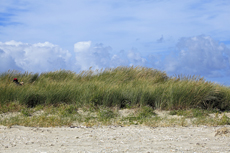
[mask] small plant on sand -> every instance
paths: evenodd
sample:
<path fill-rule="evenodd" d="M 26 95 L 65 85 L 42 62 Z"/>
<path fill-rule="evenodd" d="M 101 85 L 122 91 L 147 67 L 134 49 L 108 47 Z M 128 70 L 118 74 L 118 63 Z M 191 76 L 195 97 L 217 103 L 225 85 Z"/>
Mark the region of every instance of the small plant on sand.
<path fill-rule="evenodd" d="M 76 106 L 72 105 L 63 105 L 63 104 L 59 106 L 59 112 L 61 116 L 66 117 L 76 114 L 78 114 L 77 111 L 77 110 Z"/>
<path fill-rule="evenodd" d="M 32 114 L 30 109 L 28 108 L 23 109 L 21 111 L 22 115 L 26 116 L 28 116 L 26 117 L 31 116 L 31 114 Z"/>
<path fill-rule="evenodd" d="M 99 109 L 98 116 L 99 121 L 109 121 L 111 119 L 116 117 L 117 116 L 112 110 L 106 109 L 101 109 L 100 111 Z"/>
<path fill-rule="evenodd" d="M 169 115 L 177 115 L 177 110 L 171 110 L 169 113 Z"/>
<path fill-rule="evenodd" d="M 195 118 L 206 116 L 208 116 L 208 111 L 206 111 L 202 109 L 189 109 L 187 110 L 173 110 L 169 112 L 169 115 L 175 115 L 182 116 L 188 118 L 192 118 L 197 117 Z"/>
<path fill-rule="evenodd" d="M 139 119 L 144 118 L 151 117 L 156 115 L 156 114 L 151 107 L 147 106 L 143 106 L 140 110 L 138 116 L 138 118 L 141 118 Z"/>
<path fill-rule="evenodd" d="M 224 114 L 220 119 L 218 124 L 221 125 L 229 125 L 230 123 L 230 118 L 228 117 Z"/>
<path fill-rule="evenodd" d="M 17 112 L 21 110 L 22 109 L 26 108 L 26 106 L 22 105 L 20 105 L 18 101 L 14 102 L 7 103 L 0 105 L 0 113 L 15 112 Z"/>
<path fill-rule="evenodd" d="M 151 120 L 154 116 L 154 120 L 156 120 L 157 117 L 155 116 L 157 115 L 154 111 L 150 106 L 144 106 L 142 107 L 137 109 L 137 111 L 133 114 L 128 115 L 130 116 L 124 117 L 120 120 L 125 123 L 123 124 L 127 124 L 129 125 L 133 124 L 137 125 L 138 124 L 142 124 L 148 120 Z"/>

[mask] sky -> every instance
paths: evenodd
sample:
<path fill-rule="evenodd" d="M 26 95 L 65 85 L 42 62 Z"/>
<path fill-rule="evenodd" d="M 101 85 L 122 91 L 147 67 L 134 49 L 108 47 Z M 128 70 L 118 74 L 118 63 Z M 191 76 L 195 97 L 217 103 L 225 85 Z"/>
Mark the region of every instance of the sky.
<path fill-rule="evenodd" d="M 63 69 L 78 72 L 90 69 L 115 68 L 119 66 L 140 66 L 147 67 L 164 71 L 170 76 L 181 75 L 195 75 L 203 77 L 207 80 L 223 85 L 230 86 L 230 1 L 228 0 L 122 0 L 26 0 L 0 0 L 0 74 L 9 70 L 17 70 L 23 72 L 39 73 Z"/>

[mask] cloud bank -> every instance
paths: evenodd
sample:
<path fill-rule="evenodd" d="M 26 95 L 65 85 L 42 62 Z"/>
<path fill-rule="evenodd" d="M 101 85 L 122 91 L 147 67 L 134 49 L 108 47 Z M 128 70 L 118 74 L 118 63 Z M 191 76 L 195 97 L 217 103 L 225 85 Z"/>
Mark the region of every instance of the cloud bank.
<path fill-rule="evenodd" d="M 182 74 L 180 73 L 187 74 L 193 74 L 200 75 L 208 77 L 221 77 L 226 75 L 229 70 L 229 67 L 230 49 L 226 47 L 223 43 L 219 43 L 218 41 L 214 40 L 209 36 L 205 36 L 201 35 L 201 36 L 182 38 L 178 42 L 176 47 L 177 47 L 175 51 L 174 51 L 168 56 L 166 58 L 164 62 L 165 63 L 164 68 L 166 72 L 173 73 Z"/>
<path fill-rule="evenodd" d="M 9 41 L 4 43 L 0 42 L 0 60 L 1 68 L 0 72 L 3 72 L 9 69 L 14 69 L 32 72 L 39 72 L 50 71 L 54 70 L 67 68 L 69 64 L 68 61 L 70 59 L 71 55 L 68 50 L 64 50 L 56 45 L 49 43 L 49 42 L 33 44 L 29 44 L 20 42 L 13 41 Z"/>
<path fill-rule="evenodd" d="M 63 49 L 58 46 L 48 42 L 42 43 L 31 44 L 13 41 L 5 42 L 6 43 L 0 42 L 0 72 L 4 72 L 10 69 L 14 69 L 22 71 L 39 72 L 52 71 L 62 69 L 66 69 L 78 72 L 82 70 L 86 70 L 90 68 L 95 69 L 108 68 L 120 66 L 145 66 L 158 69 L 165 71 L 169 74 L 199 75 L 210 78 L 219 78 L 228 76 L 230 73 L 230 50 L 226 45 L 215 40 L 208 36 L 201 35 L 199 36 L 181 38 L 171 52 L 165 55 L 161 55 L 158 53 L 151 53 L 147 56 L 143 56 L 137 49 L 131 49 L 127 51 L 123 50 L 115 54 L 111 46 L 106 46 L 101 43 L 93 45 L 91 41 L 78 42 L 74 44 L 74 54 L 70 54 L 68 50 Z"/>
<path fill-rule="evenodd" d="M 75 64 L 79 70 L 85 70 L 91 67 L 94 69 L 98 69 L 111 67 L 126 66 L 137 65 L 141 66 L 145 66 L 146 60 L 145 58 L 141 57 L 140 53 L 135 50 L 130 50 L 126 53 L 125 51 L 120 51 L 120 52 L 116 54 L 112 54 L 112 47 L 108 46 L 105 46 L 101 43 L 94 46 L 92 46 L 91 41 L 86 41 L 88 42 L 79 42 L 74 45 L 74 49 L 76 58 L 76 62 Z"/>

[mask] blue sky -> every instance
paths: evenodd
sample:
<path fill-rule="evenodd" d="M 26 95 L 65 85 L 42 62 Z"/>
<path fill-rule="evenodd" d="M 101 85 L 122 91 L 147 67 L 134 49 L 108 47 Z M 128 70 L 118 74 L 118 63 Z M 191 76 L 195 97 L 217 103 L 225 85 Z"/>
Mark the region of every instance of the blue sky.
<path fill-rule="evenodd" d="M 47 0 L 0 0 L 0 72 L 5 72 L 10 69 L 15 69 L 20 71 L 39 72 L 52 71 L 62 69 L 72 70 L 77 72 L 88 69 L 92 66 L 95 69 L 123 66 L 146 66 L 164 71 L 170 75 L 199 75 L 211 81 L 226 85 L 230 85 L 229 77 L 230 73 L 230 0 L 118 0 L 57 0 L 53 1 Z"/>

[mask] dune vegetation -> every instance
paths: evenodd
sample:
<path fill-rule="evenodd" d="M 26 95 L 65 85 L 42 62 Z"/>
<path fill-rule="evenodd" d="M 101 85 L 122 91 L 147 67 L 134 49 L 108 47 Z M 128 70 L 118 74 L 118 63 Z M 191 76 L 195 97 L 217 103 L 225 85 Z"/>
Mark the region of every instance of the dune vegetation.
<path fill-rule="evenodd" d="M 15 71 L 10 71 L 0 74 L 0 113 L 18 112 L 25 117 L 29 117 L 28 121 L 22 125 L 34 126 L 47 126 L 70 125 L 75 121 L 87 123 L 99 121 L 111 121 L 110 119 L 116 117 L 116 111 L 123 109 L 127 109 L 140 108 L 139 112 L 139 116 L 131 119 L 134 124 L 133 119 L 136 120 L 148 117 L 145 115 L 156 116 L 151 113 L 155 110 L 165 110 L 174 115 L 181 111 L 197 110 L 208 111 L 229 111 L 230 107 L 230 88 L 222 85 L 207 81 L 203 78 L 196 76 L 181 76 L 169 77 L 166 73 L 158 70 L 144 67 L 118 67 L 116 68 L 97 70 L 89 70 L 76 73 L 71 71 L 63 70 L 38 74 L 39 73 L 22 73 Z M 7 118 L 0 118 L 0 124 L 7 125 L 19 124 L 20 116 L 11 116 L 11 121 Z M 92 115 L 84 118 L 79 117 L 79 109 L 87 111 L 92 110 L 96 111 L 97 115 L 93 117 Z M 44 111 L 43 118 L 31 114 L 37 111 Z M 13 82 L 14 77 L 25 84 L 21 86 Z M 73 115 L 69 119 L 65 119 L 65 117 Z M 226 124 L 230 123 L 228 116 Z M 140 117 L 141 111 L 144 116 Z M 42 123 L 38 125 L 35 123 Z M 55 114 L 56 111 L 56 116 L 51 114 Z"/>

